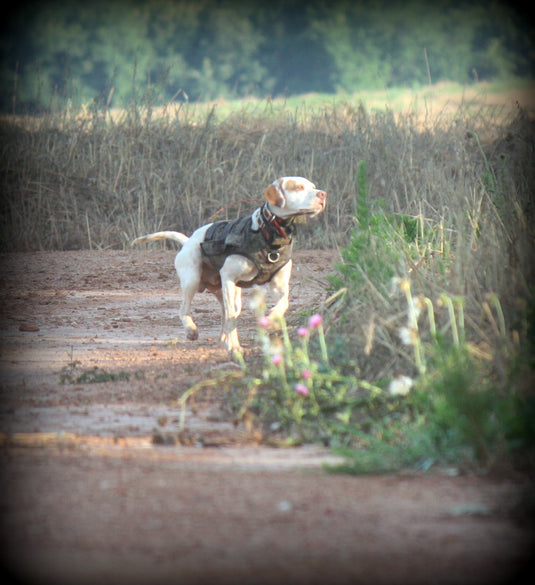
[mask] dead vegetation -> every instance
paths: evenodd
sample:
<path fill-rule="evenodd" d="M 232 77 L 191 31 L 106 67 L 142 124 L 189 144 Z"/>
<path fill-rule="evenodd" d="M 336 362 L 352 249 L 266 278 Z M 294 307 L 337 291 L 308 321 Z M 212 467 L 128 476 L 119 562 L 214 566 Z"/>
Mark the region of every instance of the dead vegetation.
<path fill-rule="evenodd" d="M 355 222 L 357 166 L 362 159 L 368 163 L 369 197 L 380 202 L 385 211 L 422 216 L 444 222 L 444 230 L 455 230 L 459 214 L 465 217 L 478 212 L 478 194 L 484 172 L 501 173 L 518 203 L 521 222 L 528 222 L 526 192 L 532 178 L 529 164 L 531 123 L 519 109 L 505 116 L 503 108 L 477 108 L 466 102 L 455 113 L 423 120 L 415 111 L 397 115 L 390 111 L 369 112 L 364 106 L 338 105 L 311 110 L 276 109 L 267 102 L 263 107 L 235 112 L 218 122 L 215 107 L 200 117 L 184 110 L 160 112 L 157 116 L 150 110 L 136 110 L 119 117 L 100 112 L 83 115 L 68 113 L 27 120 L 8 117 L 1 120 L 2 146 L 2 190 L 1 245 L 4 250 L 123 248 L 139 234 L 166 228 L 187 232 L 217 216 L 235 216 L 250 211 L 265 186 L 278 176 L 298 174 L 311 179 L 331 194 L 326 215 L 302 229 L 301 245 L 305 247 L 331 247 L 344 242 Z M 479 135 L 485 154 L 467 136 L 467 131 Z"/>

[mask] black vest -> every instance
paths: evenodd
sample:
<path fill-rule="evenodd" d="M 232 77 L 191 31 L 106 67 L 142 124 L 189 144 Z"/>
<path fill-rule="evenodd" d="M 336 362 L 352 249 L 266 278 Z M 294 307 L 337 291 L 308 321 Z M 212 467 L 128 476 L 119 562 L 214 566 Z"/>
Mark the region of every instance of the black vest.
<path fill-rule="evenodd" d="M 266 221 L 266 212 L 264 206 L 261 211 L 260 224 L 260 229 L 256 231 L 252 230 L 252 217 L 248 216 L 232 220 L 224 220 L 213 223 L 208 229 L 205 235 L 205 240 L 201 243 L 202 259 L 202 281 L 213 287 L 221 286 L 221 280 L 219 272 L 228 256 L 232 254 L 236 254 L 244 256 L 253 262 L 258 272 L 256 276 L 250 281 L 239 281 L 236 285 L 245 288 L 269 282 L 273 277 L 291 258 L 293 244 L 292 240 L 293 226 L 291 221 L 281 223 L 280 219 L 270 215 L 270 219 Z"/>

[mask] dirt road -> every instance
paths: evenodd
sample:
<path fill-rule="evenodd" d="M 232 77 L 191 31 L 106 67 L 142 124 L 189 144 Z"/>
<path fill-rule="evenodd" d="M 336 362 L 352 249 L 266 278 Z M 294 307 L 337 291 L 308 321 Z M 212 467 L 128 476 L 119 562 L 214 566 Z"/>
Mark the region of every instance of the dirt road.
<path fill-rule="evenodd" d="M 423 475 L 404 473 L 374 477 L 330 476 L 320 465 L 337 460 L 331 453 L 315 446 L 284 450 L 259 445 L 245 429 L 233 426 L 223 393 L 215 388 L 207 401 L 186 412 L 192 446 L 154 443 L 154 437 L 175 437 L 180 414 L 176 401 L 185 389 L 229 364 L 225 352 L 217 346 L 220 306 L 207 294 L 196 296 L 195 315 L 201 333 L 198 342 L 185 342 L 178 317 L 180 294 L 172 265 L 173 251 L 17 253 L 1 256 L 0 327 L 2 478 L 2 565 L 12 579 L 30 583 L 357 583 L 506 583 L 524 566 L 530 552 L 530 529 L 522 508 L 526 479 L 516 476 L 461 476 L 454 468 Z M 336 257 L 332 252 L 298 252 L 293 278 L 289 322 L 299 323 L 299 313 L 323 298 L 326 270 Z M 241 344 L 255 351 L 253 312 L 246 307 L 240 324 Z M 90 373 L 105 373 L 100 383 Z"/>

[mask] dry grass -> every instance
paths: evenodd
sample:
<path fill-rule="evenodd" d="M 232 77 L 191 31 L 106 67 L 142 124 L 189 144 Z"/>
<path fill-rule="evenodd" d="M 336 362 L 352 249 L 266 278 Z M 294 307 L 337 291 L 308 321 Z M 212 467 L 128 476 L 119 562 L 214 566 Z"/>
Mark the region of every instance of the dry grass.
<path fill-rule="evenodd" d="M 256 204 L 247 200 L 261 197 L 262 190 L 277 176 L 296 174 L 307 176 L 330 193 L 329 211 L 305 229 L 304 246 L 331 246 L 343 241 L 355 215 L 355 173 L 359 160 L 368 161 L 371 198 L 383 198 L 385 210 L 421 215 L 438 221 L 457 222 L 455 217 L 474 198 L 486 166 L 481 153 L 465 135 L 468 130 L 478 133 L 493 170 L 505 166 L 513 183 L 530 179 L 525 157 L 527 120 L 504 118 L 502 108 L 485 107 L 475 112 L 470 103 L 451 113 L 427 117 L 424 130 L 418 113 L 369 112 L 362 107 L 343 104 L 312 110 L 273 109 L 269 103 L 244 111 L 237 111 L 217 123 L 212 109 L 202 118 L 189 116 L 185 109 L 153 115 L 151 110 L 128 112 L 118 119 L 98 113 L 82 116 L 67 114 L 25 121 L 9 118 L 1 120 L 4 204 L 2 210 L 1 239 L 3 249 L 14 250 L 124 247 L 137 235 L 165 227 L 189 233 L 224 207 L 231 217 L 251 210 Z M 498 158 L 503 152 L 508 156 L 505 165 Z"/>

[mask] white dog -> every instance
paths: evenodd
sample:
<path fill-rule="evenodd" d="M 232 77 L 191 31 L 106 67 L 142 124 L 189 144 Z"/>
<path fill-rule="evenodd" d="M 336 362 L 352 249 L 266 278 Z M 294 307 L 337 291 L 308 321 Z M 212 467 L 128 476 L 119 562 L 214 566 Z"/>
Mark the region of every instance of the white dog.
<path fill-rule="evenodd" d="M 180 315 L 188 340 L 195 340 L 198 336 L 197 328 L 191 316 L 191 302 L 195 293 L 207 290 L 215 294 L 222 306 L 221 342 L 230 353 L 241 351 L 237 330 L 237 319 L 241 311 L 241 288 L 257 285 L 267 285 L 278 297 L 276 303 L 268 317 L 271 323 L 284 315 L 288 307 L 289 287 L 292 265 L 292 237 L 295 219 L 299 216 L 315 216 L 324 210 L 327 196 L 326 192 L 315 188 L 314 184 L 302 177 L 283 177 L 273 182 L 264 193 L 266 202 L 251 215 L 231 221 L 221 221 L 205 225 L 197 229 L 189 238 L 180 232 L 168 231 L 159 232 L 137 238 L 131 244 L 170 238 L 183 246 L 175 258 L 175 267 L 181 284 L 183 298 Z"/>

